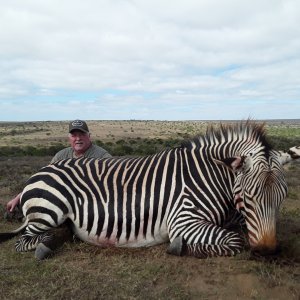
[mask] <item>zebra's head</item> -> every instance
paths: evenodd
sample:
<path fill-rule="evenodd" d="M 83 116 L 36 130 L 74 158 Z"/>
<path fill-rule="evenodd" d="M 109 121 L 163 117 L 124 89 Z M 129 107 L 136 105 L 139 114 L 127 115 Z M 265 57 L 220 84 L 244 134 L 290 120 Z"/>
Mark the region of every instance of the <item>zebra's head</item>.
<path fill-rule="evenodd" d="M 279 208 L 287 193 L 287 186 L 281 162 L 277 154 L 266 140 L 265 134 L 263 126 L 258 126 L 249 122 L 232 130 L 230 137 L 228 134 L 223 137 L 223 142 L 228 145 L 222 149 L 231 149 L 223 152 L 223 157 L 216 163 L 221 163 L 230 169 L 234 173 L 233 180 L 233 194 L 234 204 L 237 210 L 241 212 L 244 216 L 247 228 L 249 244 L 253 252 L 265 255 L 273 253 L 277 250 L 276 231 L 276 221 Z"/>
<path fill-rule="evenodd" d="M 266 137 L 265 128 L 264 124 L 258 124 L 249 120 L 233 125 L 221 124 L 217 130 L 214 126 L 209 127 L 204 137 L 200 136 L 190 144 L 190 148 L 199 150 L 202 155 L 201 159 L 205 160 L 207 157 L 218 165 L 229 168 L 230 172 L 224 172 L 224 170 L 218 170 L 215 174 L 221 173 L 222 180 L 224 176 L 229 180 L 227 187 L 230 191 L 236 209 L 243 214 L 247 227 L 249 244 L 253 251 L 262 255 L 273 253 L 277 250 L 276 231 L 276 219 L 279 208 L 287 193 L 287 186 L 281 162 L 277 152 L 273 150 Z"/>
<path fill-rule="evenodd" d="M 265 255 L 273 253 L 277 251 L 276 230 L 276 221 L 279 208 L 287 193 L 287 186 L 281 163 L 275 152 L 266 150 L 265 146 L 261 146 L 244 153 L 242 156 L 233 158 L 230 162 L 230 167 L 236 173 L 233 191 L 235 207 L 243 214 L 245 219 L 248 233 L 248 238 L 250 246 L 253 252 L 258 254 Z"/>
<path fill-rule="evenodd" d="M 300 158 L 300 146 L 295 146 L 291 148 L 290 148 L 288 152 L 291 156 L 293 159 L 297 159 Z"/>

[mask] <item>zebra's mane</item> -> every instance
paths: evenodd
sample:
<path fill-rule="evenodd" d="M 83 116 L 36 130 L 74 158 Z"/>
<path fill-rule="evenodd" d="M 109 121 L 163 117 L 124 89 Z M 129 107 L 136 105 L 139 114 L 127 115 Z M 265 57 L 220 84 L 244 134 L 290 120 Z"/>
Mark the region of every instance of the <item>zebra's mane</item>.
<path fill-rule="evenodd" d="M 267 155 L 272 148 L 272 147 L 268 141 L 267 142 L 265 127 L 265 123 L 259 124 L 250 120 L 248 120 L 233 124 L 226 124 L 220 123 L 219 127 L 216 128 L 214 125 L 210 125 L 207 129 L 205 134 L 197 136 L 190 140 L 183 142 L 181 147 L 190 149 L 195 148 L 212 145 L 229 143 L 236 140 L 244 140 L 248 137 L 251 137 L 251 139 L 260 142 L 261 145 L 265 147 Z"/>

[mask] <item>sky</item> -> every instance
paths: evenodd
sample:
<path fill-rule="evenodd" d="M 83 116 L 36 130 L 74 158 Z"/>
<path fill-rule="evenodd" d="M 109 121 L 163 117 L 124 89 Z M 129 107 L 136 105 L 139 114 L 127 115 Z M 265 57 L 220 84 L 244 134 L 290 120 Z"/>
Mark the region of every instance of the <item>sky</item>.
<path fill-rule="evenodd" d="M 300 0 L 110 0 L 0 0 L 0 121 L 46 121 L 82 119 L 87 120 L 203 120 L 275 119 L 300 119 Z"/>

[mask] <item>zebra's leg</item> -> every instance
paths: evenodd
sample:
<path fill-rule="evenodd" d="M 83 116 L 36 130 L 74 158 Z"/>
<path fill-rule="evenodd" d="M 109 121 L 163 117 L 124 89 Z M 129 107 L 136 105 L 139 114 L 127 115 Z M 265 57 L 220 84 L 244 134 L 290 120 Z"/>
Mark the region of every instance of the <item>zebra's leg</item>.
<path fill-rule="evenodd" d="M 176 255 L 190 255 L 202 258 L 213 256 L 231 256 L 241 252 L 245 244 L 243 236 L 240 234 L 221 227 L 213 223 L 206 220 L 198 209 L 192 205 L 189 201 L 185 201 L 181 210 L 175 218 L 168 224 L 170 241 L 171 241 L 170 245 L 167 251 L 168 253 Z"/>
<path fill-rule="evenodd" d="M 61 227 L 53 229 L 50 233 L 50 237 L 47 239 L 39 243 L 36 248 L 35 252 L 35 256 L 38 260 L 42 260 L 49 257 L 53 255 L 55 251 L 56 250 L 62 246 L 65 242 L 70 241 L 72 240 L 73 236 L 71 229 L 66 225 L 61 226 Z"/>
<path fill-rule="evenodd" d="M 223 234 L 222 232 L 223 237 L 215 244 L 205 243 L 197 243 L 187 244 L 186 254 L 200 258 L 203 258 L 217 256 L 233 256 L 239 253 L 243 250 L 244 246 L 244 239 L 237 233 L 229 231 L 223 229 Z"/>
<path fill-rule="evenodd" d="M 171 242 L 168 248 L 167 253 L 180 256 L 185 255 L 196 256 L 194 257 L 203 258 L 215 256 L 232 256 L 236 254 L 241 252 L 244 247 L 244 239 L 237 233 L 223 229 L 219 227 L 212 224 L 206 224 L 206 226 L 194 224 L 194 226 L 189 226 L 179 235 L 171 239 Z M 200 236 L 204 234 L 203 238 Z"/>
<path fill-rule="evenodd" d="M 229 230 L 232 229 L 239 229 L 245 227 L 246 225 L 244 217 L 241 213 L 236 210 L 234 210 L 230 213 L 229 217 L 226 220 L 223 227 Z"/>
<path fill-rule="evenodd" d="M 69 227 L 67 225 L 57 228 L 53 228 L 47 232 L 46 230 L 33 225 L 28 225 L 28 226 L 21 238 L 16 242 L 15 247 L 17 252 L 24 252 L 36 249 L 35 253 L 35 257 L 40 260 L 48 257 L 58 248 L 63 245 L 63 243 L 72 239 L 72 233 Z"/>
<path fill-rule="evenodd" d="M 45 230 L 39 229 L 36 226 L 32 225 L 28 225 L 24 233 L 19 240 L 16 241 L 15 246 L 17 252 L 24 252 L 28 251 L 33 250 L 36 248 L 39 243 L 44 242 L 50 239 L 51 238 L 51 234 Z"/>
<path fill-rule="evenodd" d="M 185 240 L 182 236 L 178 236 L 171 242 L 167 250 L 167 253 L 170 254 L 178 256 L 182 256 L 186 254 L 187 252 L 187 244 Z"/>

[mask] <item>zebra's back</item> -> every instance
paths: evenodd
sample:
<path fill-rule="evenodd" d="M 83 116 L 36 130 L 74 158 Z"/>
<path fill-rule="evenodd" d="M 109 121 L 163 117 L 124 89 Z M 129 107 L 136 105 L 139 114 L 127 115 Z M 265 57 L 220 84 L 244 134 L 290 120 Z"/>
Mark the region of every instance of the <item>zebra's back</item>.
<path fill-rule="evenodd" d="M 30 220 L 36 218 L 36 213 L 31 211 L 41 210 L 41 206 L 50 207 L 53 215 L 46 225 L 50 227 L 56 227 L 67 219 L 71 220 L 75 234 L 81 239 L 90 243 L 98 245 L 109 245 L 133 247 L 138 246 L 148 246 L 168 241 L 167 226 L 166 222 L 168 205 L 181 192 L 178 185 L 172 186 L 176 179 L 176 151 L 174 150 L 151 156 L 138 158 L 113 158 L 101 160 L 84 158 L 76 160 L 66 160 L 47 166 L 30 178 L 22 196 L 22 202 L 24 213 Z M 33 206 L 40 207 L 33 210 Z M 44 187 L 42 192 L 40 186 Z"/>

